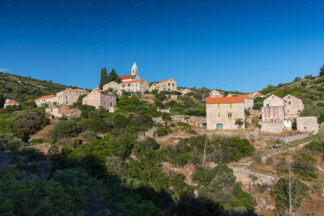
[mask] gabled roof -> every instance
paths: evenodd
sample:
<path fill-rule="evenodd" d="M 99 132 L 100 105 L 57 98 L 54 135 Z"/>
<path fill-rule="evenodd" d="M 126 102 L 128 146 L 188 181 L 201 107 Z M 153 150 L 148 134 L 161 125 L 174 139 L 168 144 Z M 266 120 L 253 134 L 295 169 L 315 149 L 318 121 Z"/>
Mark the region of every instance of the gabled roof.
<path fill-rule="evenodd" d="M 46 96 L 42 96 L 36 99 L 37 100 L 48 98 L 56 97 L 56 95 L 44 95 Z"/>
<path fill-rule="evenodd" d="M 4 103 L 8 104 L 19 104 L 19 103 L 13 100 L 10 100 Z"/>
<path fill-rule="evenodd" d="M 72 113 L 77 110 L 79 109 L 75 108 L 73 109 L 65 109 L 61 110 L 61 112 L 59 113 L 63 114 L 67 114 Z"/>
<path fill-rule="evenodd" d="M 79 92 L 88 92 L 84 89 L 74 89 L 74 91 Z"/>
<path fill-rule="evenodd" d="M 119 79 L 122 80 L 127 79 L 131 79 L 135 77 L 135 75 L 126 75 L 122 76 L 119 76 Z"/>
<path fill-rule="evenodd" d="M 161 80 L 158 84 L 164 83 L 165 82 L 173 78 L 169 78 L 167 79 L 166 79 L 162 81 Z"/>
<path fill-rule="evenodd" d="M 127 84 L 132 83 L 141 82 L 145 80 L 146 79 L 140 79 L 138 80 L 126 81 L 119 84 Z"/>
<path fill-rule="evenodd" d="M 206 101 L 207 104 L 215 104 L 232 103 L 244 103 L 244 97 L 208 97 Z"/>

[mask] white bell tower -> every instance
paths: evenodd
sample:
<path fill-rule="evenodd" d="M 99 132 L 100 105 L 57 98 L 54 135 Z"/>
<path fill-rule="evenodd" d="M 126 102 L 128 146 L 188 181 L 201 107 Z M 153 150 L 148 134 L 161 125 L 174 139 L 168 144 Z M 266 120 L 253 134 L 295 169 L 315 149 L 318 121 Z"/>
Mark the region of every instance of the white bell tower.
<path fill-rule="evenodd" d="M 131 75 L 139 76 L 138 75 L 138 68 L 135 62 L 134 63 L 131 70 Z"/>

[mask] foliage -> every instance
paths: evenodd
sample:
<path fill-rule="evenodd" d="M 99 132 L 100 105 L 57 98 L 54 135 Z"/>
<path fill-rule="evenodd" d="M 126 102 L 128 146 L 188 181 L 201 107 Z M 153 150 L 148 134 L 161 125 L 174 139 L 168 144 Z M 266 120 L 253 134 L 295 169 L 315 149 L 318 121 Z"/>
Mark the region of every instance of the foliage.
<path fill-rule="evenodd" d="M 107 81 L 107 83 L 114 81 L 117 83 L 120 83 L 120 81 L 119 77 L 116 72 L 115 69 L 112 69 L 108 76 Z"/>
<path fill-rule="evenodd" d="M 18 136 L 25 140 L 27 140 L 29 136 L 29 135 L 33 134 L 39 130 L 48 123 L 48 121 L 45 117 L 45 113 L 39 111 L 35 109 L 26 109 L 28 110 L 16 111 L 11 115 L 10 120 L 12 128 L 12 131 Z"/>
<path fill-rule="evenodd" d="M 261 97 L 257 97 L 254 99 L 254 103 L 253 108 L 255 110 L 260 110 L 263 106 L 263 102 L 265 98 Z"/>
<path fill-rule="evenodd" d="M 130 97 L 129 97 L 125 94 L 123 94 L 119 99 L 117 102 L 117 106 L 119 110 L 119 112 L 126 112 L 126 111 L 130 112 L 134 112 L 136 107 L 140 105 L 143 105 L 144 103 L 140 101 L 138 97 L 135 95 L 134 94 Z"/>
<path fill-rule="evenodd" d="M 101 67 L 101 72 L 100 81 L 99 88 L 102 89 L 104 85 L 108 82 L 107 71 L 106 67 L 102 68 Z"/>
<path fill-rule="evenodd" d="M 238 119 L 235 121 L 235 125 L 238 125 L 240 128 L 244 123 L 242 119 Z"/>
<path fill-rule="evenodd" d="M 307 180 L 312 180 L 312 178 L 317 178 L 316 169 L 314 164 L 316 163 L 316 159 L 305 151 L 298 151 L 294 157 L 294 161 L 292 166 L 294 171 L 295 172 L 299 175 Z"/>
<path fill-rule="evenodd" d="M 62 139 L 63 138 L 72 137 L 78 135 L 81 131 L 76 119 L 73 119 L 69 120 L 60 120 L 55 126 L 49 133 L 49 136 L 54 140 Z"/>
<path fill-rule="evenodd" d="M 1 93 L 0 96 L 0 109 L 3 108 L 5 101 L 5 99 L 3 95 Z"/>
<path fill-rule="evenodd" d="M 89 142 L 91 142 L 97 139 L 97 134 L 93 131 L 85 131 L 81 133 L 82 138 L 88 141 Z"/>
<path fill-rule="evenodd" d="M 314 141 L 313 141 L 310 143 L 306 144 L 303 148 L 307 150 L 309 150 L 313 152 L 323 152 L 324 148 L 324 146 L 323 142 L 316 140 Z"/>
<path fill-rule="evenodd" d="M 164 136 L 172 132 L 172 129 L 169 127 L 162 127 L 158 128 L 156 132 L 157 136 Z"/>
<path fill-rule="evenodd" d="M 17 137 L 12 134 L 0 134 L 0 151 L 7 151 L 7 150 L 11 151 L 15 151 L 22 150 L 22 149 L 25 144 L 21 139 Z"/>
<path fill-rule="evenodd" d="M 289 184 L 289 179 L 285 178 L 280 178 L 278 182 L 276 183 L 274 188 L 271 192 L 271 195 L 275 198 L 277 211 L 282 213 L 286 211 L 289 207 L 289 188 L 288 190 Z M 307 199 L 307 192 L 309 189 L 306 185 L 298 180 L 299 179 L 292 178 L 291 181 L 291 195 L 292 203 L 295 207 L 299 207 L 304 200 Z"/>

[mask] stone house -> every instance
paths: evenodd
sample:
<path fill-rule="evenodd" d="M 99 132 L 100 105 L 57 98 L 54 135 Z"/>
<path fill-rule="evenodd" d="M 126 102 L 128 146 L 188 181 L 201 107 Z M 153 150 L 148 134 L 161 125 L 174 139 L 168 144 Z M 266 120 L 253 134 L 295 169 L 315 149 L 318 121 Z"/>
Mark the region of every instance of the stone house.
<path fill-rule="evenodd" d="M 298 117 L 300 113 L 304 108 L 304 105 L 301 99 L 295 97 L 289 94 L 282 99 L 286 102 L 285 111 L 286 115 L 286 119 L 293 119 Z"/>
<path fill-rule="evenodd" d="M 245 124 L 244 101 L 244 97 L 218 97 L 216 98 L 207 98 L 206 103 L 206 121 L 208 130 L 217 129 L 236 129 L 245 128 Z M 240 126 L 235 123 L 239 119 L 244 123 Z"/>
<path fill-rule="evenodd" d="M 150 86 L 149 91 L 158 90 L 159 92 L 162 91 L 177 91 L 177 83 L 171 78 L 169 78 L 167 79 L 157 83 L 154 83 Z"/>
<path fill-rule="evenodd" d="M 266 97 L 264 95 L 257 91 L 253 91 L 255 92 L 250 92 L 245 94 L 245 95 L 250 97 L 254 99 L 258 97 Z"/>
<path fill-rule="evenodd" d="M 242 95 L 237 97 L 243 97 L 244 99 L 244 109 L 249 111 L 252 110 L 254 103 L 254 99 L 250 97 L 245 95 Z"/>
<path fill-rule="evenodd" d="M 62 116 L 69 118 L 67 119 L 75 118 L 79 117 L 81 115 L 81 111 L 77 108 L 72 108 L 74 109 L 64 109 L 60 111 L 59 116 L 60 117 L 64 117 Z"/>
<path fill-rule="evenodd" d="M 317 134 L 319 129 L 318 125 L 317 118 L 316 116 L 308 116 L 306 117 L 300 117 L 296 118 L 297 130 L 301 132 L 305 132 Z"/>
<path fill-rule="evenodd" d="M 7 98 L 4 104 L 4 108 L 8 107 L 9 106 L 19 106 L 20 104 L 16 101 L 8 99 Z"/>
<path fill-rule="evenodd" d="M 46 96 L 42 96 L 36 99 L 35 102 L 38 107 L 42 106 L 46 104 L 52 104 L 56 102 L 57 102 L 57 98 L 56 95 L 44 95 Z"/>
<path fill-rule="evenodd" d="M 139 79 L 139 80 L 126 81 L 121 83 L 120 86 L 121 86 L 120 90 L 122 91 L 131 92 L 139 92 L 144 93 L 144 92 L 149 90 L 149 84 L 147 80 L 143 79 Z"/>
<path fill-rule="evenodd" d="M 84 95 L 89 93 L 86 90 L 82 89 L 76 89 L 68 88 L 62 91 L 57 93 L 57 103 L 60 105 L 74 105 L 72 104 L 78 101 L 79 96 Z"/>
<path fill-rule="evenodd" d="M 107 91 L 107 90 L 111 89 L 117 92 L 118 95 L 122 94 L 121 93 L 121 88 L 120 84 L 114 81 L 113 81 L 111 82 L 110 82 L 104 85 L 103 87 L 103 91 Z"/>
<path fill-rule="evenodd" d="M 223 93 L 217 90 L 213 90 L 209 93 L 209 97 L 224 97 Z"/>
<path fill-rule="evenodd" d="M 48 113 L 51 118 L 58 118 L 61 110 L 66 109 L 69 107 L 67 106 L 62 106 L 62 108 L 56 106 L 52 104 L 50 104 L 45 108 L 45 112 Z"/>
<path fill-rule="evenodd" d="M 184 88 L 186 89 L 182 89 L 178 91 L 183 95 L 190 93 L 194 93 L 196 92 L 188 88 Z"/>
<path fill-rule="evenodd" d="M 283 106 L 265 106 L 267 107 L 262 107 L 262 121 L 272 121 L 270 122 L 277 121 L 284 121 L 285 117 L 285 111 Z"/>
<path fill-rule="evenodd" d="M 88 95 L 83 98 L 82 103 L 84 105 L 94 106 L 97 109 L 101 107 L 103 108 L 109 112 L 113 112 L 115 111 L 116 101 L 116 96 L 112 94 L 104 92 L 98 89 L 93 89 Z"/>
<path fill-rule="evenodd" d="M 263 107 L 267 107 L 282 106 L 284 107 L 285 105 L 285 100 L 284 100 L 281 98 L 273 94 L 267 98 L 263 101 Z"/>

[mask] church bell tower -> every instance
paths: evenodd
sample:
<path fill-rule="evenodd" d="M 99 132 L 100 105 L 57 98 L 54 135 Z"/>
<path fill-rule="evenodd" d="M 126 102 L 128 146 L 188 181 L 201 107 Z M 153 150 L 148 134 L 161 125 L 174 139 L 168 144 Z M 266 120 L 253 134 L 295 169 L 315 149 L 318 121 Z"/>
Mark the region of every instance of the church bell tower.
<path fill-rule="evenodd" d="M 131 75 L 139 76 L 138 75 L 138 68 L 135 62 L 134 63 L 131 70 Z"/>

